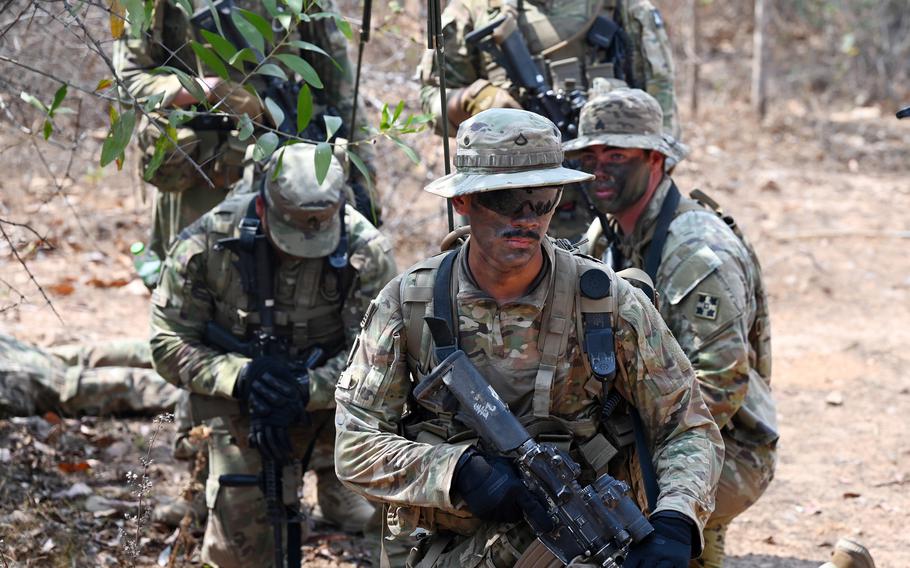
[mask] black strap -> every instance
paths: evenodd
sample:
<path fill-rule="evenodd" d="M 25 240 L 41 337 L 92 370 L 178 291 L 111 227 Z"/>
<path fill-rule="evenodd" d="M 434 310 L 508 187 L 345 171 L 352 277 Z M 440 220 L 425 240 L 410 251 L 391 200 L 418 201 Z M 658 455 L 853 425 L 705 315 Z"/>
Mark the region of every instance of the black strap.
<path fill-rule="evenodd" d="M 630 406 L 630 411 L 633 421 L 633 427 L 636 447 L 642 476 L 649 506 L 649 510 L 653 513 L 656 507 L 659 494 L 659 488 L 650 450 L 645 435 L 645 430 L 643 422 L 638 411 L 634 406 Z"/>
<path fill-rule="evenodd" d="M 661 207 L 657 220 L 656 228 L 646 257 L 644 263 L 644 270 L 650 277 L 656 283 L 656 275 L 661 263 L 662 252 L 667 238 L 669 227 L 674 217 L 680 201 L 680 194 L 674 182 L 671 181 L 671 185 Z"/>
<path fill-rule="evenodd" d="M 435 351 L 437 362 L 442 361 L 457 349 L 457 327 L 454 321 L 451 293 L 451 284 L 454 264 L 458 250 L 447 252 L 441 262 L 437 271 L 433 288 L 433 313 L 434 317 L 444 321 L 451 332 L 451 343 L 447 345 L 436 344 Z"/>

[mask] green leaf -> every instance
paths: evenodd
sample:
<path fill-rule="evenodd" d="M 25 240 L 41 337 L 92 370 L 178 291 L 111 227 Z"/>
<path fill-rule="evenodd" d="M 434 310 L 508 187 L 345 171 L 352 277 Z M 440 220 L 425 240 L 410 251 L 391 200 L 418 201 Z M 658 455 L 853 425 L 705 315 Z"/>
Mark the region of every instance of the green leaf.
<path fill-rule="evenodd" d="M 223 30 L 219 12 L 215 7 L 213 0 L 204 0 L 208 8 L 216 27 L 217 31 L 221 36 L 225 35 Z M 192 9 L 187 12 L 187 17 L 190 17 L 194 12 Z"/>
<path fill-rule="evenodd" d="M 59 106 L 64 99 L 67 93 L 67 85 L 63 84 L 55 93 L 54 98 L 49 109 L 48 113 L 52 116 Z"/>
<path fill-rule="evenodd" d="M 238 70 L 243 70 L 243 63 L 248 62 L 256 65 L 258 62 L 251 48 L 246 47 L 236 52 L 227 62 Z"/>
<path fill-rule="evenodd" d="M 285 2 L 290 9 L 294 15 L 299 17 L 303 8 L 303 0 L 285 0 Z"/>
<path fill-rule="evenodd" d="M 404 108 L 405 103 L 402 99 L 396 107 L 391 120 L 392 124 L 396 122 L 400 116 Z"/>
<path fill-rule="evenodd" d="M 183 8 L 183 9 L 186 14 L 191 16 L 194 12 L 193 7 L 189 0 L 175 0 L 179 6 Z"/>
<path fill-rule="evenodd" d="M 340 63 L 333 58 L 330 54 L 320 47 L 312 43 L 300 40 L 294 40 L 287 42 L 287 45 L 298 48 L 305 51 L 311 51 L 323 55 L 329 59 L 335 67 L 341 71 L 345 70 Z"/>
<path fill-rule="evenodd" d="M 313 112 L 313 101 L 312 94 L 308 85 L 303 84 L 299 92 L 297 102 L 297 130 L 298 134 L 304 131 L 310 123 Z"/>
<path fill-rule="evenodd" d="M 283 167 L 283 158 L 286 147 L 283 147 L 280 151 L 275 165 L 272 169 L 271 180 L 277 180 L 280 174 Z"/>
<path fill-rule="evenodd" d="M 50 120 L 46 119 L 43 125 L 43 136 L 45 140 L 48 140 L 50 136 L 53 131 L 53 126 Z"/>
<path fill-rule="evenodd" d="M 261 0 L 267 11 L 269 15 L 273 18 L 278 17 L 279 13 L 276 0 Z"/>
<path fill-rule="evenodd" d="M 168 116 L 168 121 L 170 127 L 177 128 L 193 118 L 194 114 L 183 110 L 184 109 L 172 109 Z"/>
<path fill-rule="evenodd" d="M 323 116 L 325 124 L 326 130 L 326 140 L 331 140 L 335 134 L 342 125 L 343 121 L 341 117 L 325 114 Z"/>
<path fill-rule="evenodd" d="M 285 81 L 288 81 L 287 76 L 285 73 L 277 64 L 267 63 L 262 65 L 258 68 L 257 73 L 263 75 L 273 76 Z"/>
<path fill-rule="evenodd" d="M 183 71 L 179 69 L 169 66 L 162 66 L 153 70 L 153 73 L 159 74 L 164 73 L 172 73 L 176 75 L 180 83 L 198 102 L 206 102 L 206 97 L 205 93 L 196 80 Z"/>
<path fill-rule="evenodd" d="M 130 141 L 135 124 L 135 110 L 131 109 L 122 113 L 113 123 L 107 137 L 102 146 L 100 165 L 104 167 L 116 159 L 121 158 L 127 145 Z"/>
<path fill-rule="evenodd" d="M 238 9 L 238 11 L 261 35 L 270 44 L 274 39 L 274 33 L 270 22 L 255 12 L 243 9 Z"/>
<path fill-rule="evenodd" d="M 321 185 L 325 179 L 331 163 L 332 153 L 332 146 L 326 142 L 321 142 L 317 144 L 314 158 L 316 179 L 317 183 Z"/>
<path fill-rule="evenodd" d="M 20 92 L 20 98 L 27 103 L 31 105 L 43 113 L 47 114 L 48 110 L 45 104 L 38 99 L 32 95 L 24 91 Z"/>
<path fill-rule="evenodd" d="M 381 110 L 381 114 L 380 129 L 383 130 L 387 130 L 390 126 L 390 117 L 389 113 L 388 104 L 384 103 Z"/>
<path fill-rule="evenodd" d="M 351 27 L 347 20 L 343 18 L 340 14 L 333 14 L 337 26 L 347 39 L 350 40 L 353 38 L 353 32 Z"/>
<path fill-rule="evenodd" d="M 235 25 L 240 33 L 250 46 L 261 54 L 265 52 L 265 40 L 263 36 L 252 23 L 237 11 L 233 11 L 231 17 Z M 268 31 L 272 32 L 270 26 Z"/>
<path fill-rule="evenodd" d="M 155 173 L 162 163 L 166 154 L 167 149 L 172 145 L 171 141 L 165 136 L 160 136 L 155 144 L 155 150 L 151 159 L 143 172 L 143 177 L 145 181 L 150 181 Z"/>
<path fill-rule="evenodd" d="M 200 30 L 202 35 L 220 57 L 226 61 L 229 61 L 237 53 L 237 49 L 229 40 L 217 34 L 210 32 L 207 30 Z"/>
<path fill-rule="evenodd" d="M 391 140 L 397 145 L 401 148 L 411 161 L 415 164 L 420 164 L 420 159 L 416 152 L 409 146 L 401 140 L 396 136 L 390 136 Z"/>
<path fill-rule="evenodd" d="M 254 126 L 252 121 L 250 117 L 245 113 L 241 117 L 239 121 L 239 127 L 238 138 L 240 141 L 244 141 L 248 139 L 252 134 L 254 130 Z"/>
<path fill-rule="evenodd" d="M 148 97 L 143 105 L 143 109 L 147 112 L 150 112 L 156 109 L 156 108 L 160 103 L 163 99 L 165 94 L 164 92 L 160 92 L 155 94 Z"/>
<path fill-rule="evenodd" d="M 297 55 L 289 54 L 278 54 L 274 56 L 289 68 L 301 76 L 304 81 L 315 88 L 322 89 L 324 86 L 315 69 L 307 62 Z"/>
<path fill-rule="evenodd" d="M 230 78 L 226 67 L 218 57 L 215 52 L 194 40 L 190 44 L 193 50 L 201 61 L 218 76 L 226 81 Z"/>
<path fill-rule="evenodd" d="M 276 128 L 281 126 L 285 119 L 285 114 L 278 103 L 268 96 L 265 100 L 265 104 L 266 108 L 269 113 Z"/>
<path fill-rule="evenodd" d="M 292 15 L 287 13 L 283 13 L 276 16 L 275 19 L 285 30 L 290 30 L 291 26 L 293 22 Z"/>
<path fill-rule="evenodd" d="M 113 85 L 113 81 L 108 78 L 104 78 L 99 81 L 94 90 L 96 92 L 109 88 Z"/>
<path fill-rule="evenodd" d="M 277 135 L 273 132 L 267 132 L 257 140 L 256 144 L 253 151 L 253 159 L 257 161 L 264 161 L 270 157 L 278 146 L 279 140 Z"/>
<path fill-rule="evenodd" d="M 141 32 L 145 30 L 147 25 L 145 7 L 142 0 L 122 0 L 121 4 L 126 8 L 127 14 L 126 19 L 130 26 L 131 37 L 136 38 L 141 37 Z"/>
<path fill-rule="evenodd" d="M 368 168 L 361 158 L 352 150 L 345 148 L 345 151 L 351 162 L 361 173 L 368 188 L 371 189 L 373 185 L 372 179 Z"/>

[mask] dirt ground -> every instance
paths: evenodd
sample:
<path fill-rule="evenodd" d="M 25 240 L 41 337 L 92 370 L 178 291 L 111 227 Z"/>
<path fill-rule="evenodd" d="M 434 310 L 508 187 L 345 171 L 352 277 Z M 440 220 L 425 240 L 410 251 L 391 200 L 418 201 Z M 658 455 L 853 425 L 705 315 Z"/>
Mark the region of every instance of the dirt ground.
<path fill-rule="evenodd" d="M 910 241 L 909 124 L 898 123 L 889 112 L 863 108 L 845 112 L 811 111 L 797 103 L 781 103 L 760 127 L 745 106 L 712 104 L 709 99 L 698 117 L 683 115 L 686 141 L 694 150 L 674 175 L 683 191 L 700 186 L 732 212 L 759 251 L 771 300 L 774 359 L 773 384 L 781 427 L 780 459 L 775 480 L 764 498 L 734 522 L 728 537 L 729 566 L 736 568 L 814 568 L 826 559 L 839 536 L 859 539 L 871 549 L 879 568 L 910 567 L 910 439 L 906 435 L 910 422 L 910 266 L 906 251 Z M 175 533 L 137 520 L 137 491 L 147 500 L 175 494 L 188 477 L 185 465 L 173 462 L 168 450 L 173 425 L 145 419 L 62 419 L 54 415 L 0 421 L 0 566 L 156 565 L 162 549 L 174 543 Z M 132 272 L 129 243 L 145 238 L 151 205 L 128 171 L 85 176 L 59 191 L 50 176 L 18 174 L 24 163 L 11 163 L 0 154 L 4 172 L 0 208 L 2 218 L 30 224 L 53 245 L 52 249 L 25 231 L 7 227 L 35 280 L 26 273 L 4 240 L 0 242 L 0 331 L 45 346 L 146 335 L 149 297 Z M 424 181 L 442 173 L 437 137 L 427 132 L 410 139 L 424 162 L 415 166 L 384 141 L 377 148 L 387 223 L 401 269 L 433 249 L 444 232 L 442 200 L 419 192 Z M 408 50 L 374 53 L 365 89 L 370 104 L 406 98 L 415 113 L 413 84 L 399 70 L 413 67 L 414 39 L 399 33 Z M 362 543 L 320 525 L 305 548 L 312 565 L 351 566 L 365 563 Z M 46 290 L 54 309 L 43 300 L 35 284 Z"/>

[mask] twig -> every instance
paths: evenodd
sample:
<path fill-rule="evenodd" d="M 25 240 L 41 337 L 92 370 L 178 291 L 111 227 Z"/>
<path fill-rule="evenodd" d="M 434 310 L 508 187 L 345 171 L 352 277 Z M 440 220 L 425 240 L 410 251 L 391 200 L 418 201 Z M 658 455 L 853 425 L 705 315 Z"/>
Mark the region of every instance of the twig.
<path fill-rule="evenodd" d="M 4 55 L 0 54 L 0 60 L 22 68 L 52 80 L 81 92 L 97 97 L 114 102 L 119 101 L 121 98 L 96 92 L 96 91 L 62 79 L 50 73 L 21 62 L 17 60 Z"/>
<path fill-rule="evenodd" d="M 52 180 L 56 188 L 54 195 L 61 195 L 66 206 L 72 213 L 78 225 L 87 238 L 93 242 L 95 241 L 84 225 L 81 218 L 69 199 L 61 184 L 57 179 L 44 156 L 32 138 L 30 141 L 45 169 Z M 45 203 L 49 201 L 48 199 Z"/>
<path fill-rule="evenodd" d="M 24 259 L 20 256 L 16 247 L 7 233 L 2 223 L 0 223 L 0 234 L 7 243 L 16 259 L 23 268 L 30 279 L 38 289 L 45 301 L 61 324 L 65 324 L 63 319 L 56 309 L 43 287 L 38 282 L 33 273 L 32 273 Z M 32 232 L 37 233 L 32 228 Z"/>

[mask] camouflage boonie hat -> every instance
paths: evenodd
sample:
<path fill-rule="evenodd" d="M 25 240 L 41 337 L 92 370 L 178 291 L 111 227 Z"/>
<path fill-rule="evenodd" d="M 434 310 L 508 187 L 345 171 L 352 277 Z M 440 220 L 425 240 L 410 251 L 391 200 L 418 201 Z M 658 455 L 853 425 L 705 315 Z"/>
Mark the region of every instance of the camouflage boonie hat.
<path fill-rule="evenodd" d="M 688 154 L 688 148 L 670 135 L 663 132 L 663 112 L 657 100 L 641 89 L 616 88 L 589 100 L 582 108 L 579 120 L 579 136 L 563 145 L 564 151 L 568 154 L 594 146 L 603 145 L 621 148 L 636 148 L 659 151 L 671 162 L 678 163 Z"/>
<path fill-rule="evenodd" d="M 280 174 L 274 180 L 272 173 L 278 162 L 277 152 L 271 159 L 265 173 L 264 190 L 268 231 L 273 242 L 279 249 L 293 256 L 303 258 L 315 258 L 327 256 L 337 247 L 340 237 L 340 213 L 345 181 L 343 170 L 337 159 L 333 156 L 325 179 L 321 185 L 316 182 L 314 157 L 316 146 L 309 144 L 295 144 L 284 149 Z"/>
<path fill-rule="evenodd" d="M 460 124 L 456 138 L 457 148 L 454 161 L 456 172 L 435 180 L 424 188 L 428 192 L 445 197 L 452 197 L 511 188 L 557 186 L 591 180 L 593 175 L 562 167 L 561 133 L 549 119 L 528 111 L 496 108 L 481 112 Z"/>

